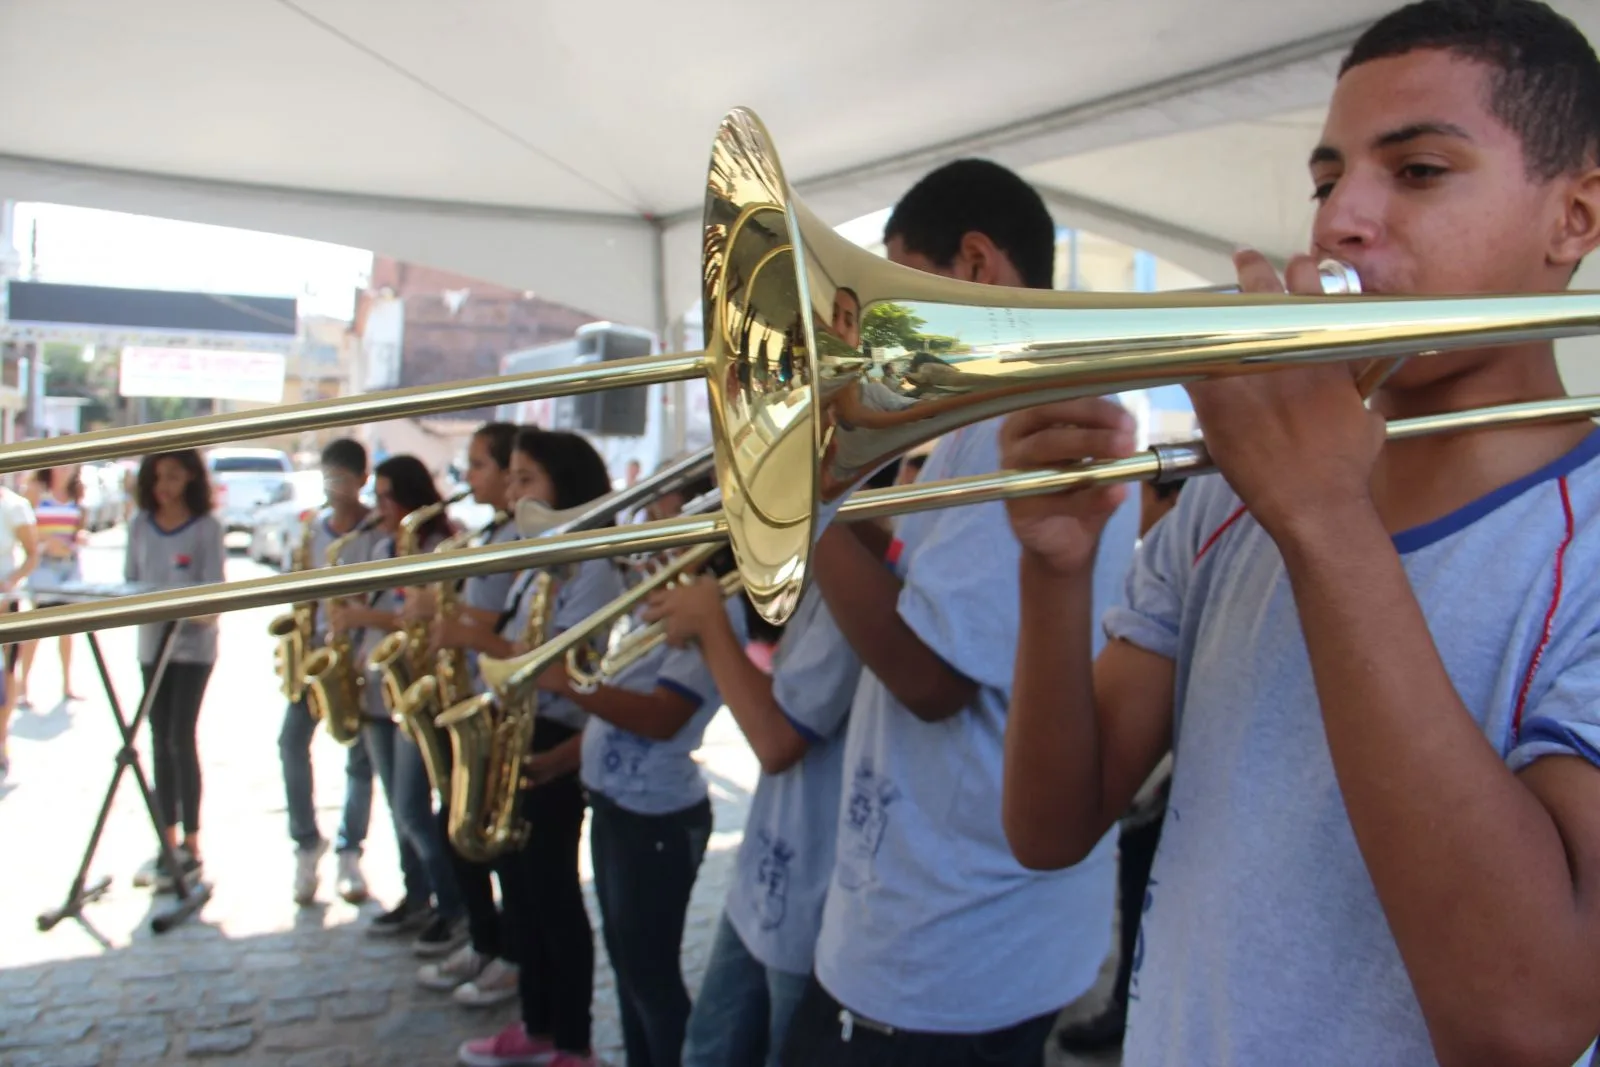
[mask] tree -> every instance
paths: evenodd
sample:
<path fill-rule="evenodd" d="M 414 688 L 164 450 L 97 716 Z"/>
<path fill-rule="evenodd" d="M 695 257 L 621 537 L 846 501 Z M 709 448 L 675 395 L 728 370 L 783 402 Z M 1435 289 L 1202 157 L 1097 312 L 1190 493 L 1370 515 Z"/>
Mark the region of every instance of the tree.
<path fill-rule="evenodd" d="M 904 305 L 892 302 L 883 302 L 872 305 L 861 317 L 860 331 L 862 344 L 874 348 L 903 348 L 909 351 L 919 350 L 921 335 L 917 332 L 926 322 Z"/>
<path fill-rule="evenodd" d="M 85 362 L 81 346 L 65 343 L 46 343 L 42 348 L 41 356 L 45 370 L 45 391 L 47 395 L 85 398 L 89 403 L 82 408 L 81 419 L 85 429 L 109 424 L 120 405 L 118 390 L 118 351 L 96 349 L 91 359 Z"/>
<path fill-rule="evenodd" d="M 921 328 L 926 325 L 926 320 L 918 316 L 906 305 L 890 302 L 873 304 L 861 317 L 861 339 L 863 344 L 872 348 L 902 348 L 909 352 L 948 353 L 958 348 L 958 339 L 950 336 L 922 333 Z"/>

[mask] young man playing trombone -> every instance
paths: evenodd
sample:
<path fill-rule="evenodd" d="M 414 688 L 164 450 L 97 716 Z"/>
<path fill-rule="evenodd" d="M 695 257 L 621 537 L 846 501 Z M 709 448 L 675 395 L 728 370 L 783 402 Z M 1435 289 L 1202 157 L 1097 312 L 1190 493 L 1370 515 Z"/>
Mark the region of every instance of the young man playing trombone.
<path fill-rule="evenodd" d="M 847 730 L 834 874 L 826 896 L 813 977 L 791 1022 L 782 1062 L 788 1067 L 895 1064 L 1036 1066 L 1059 1009 L 1091 988 L 1110 944 L 1115 857 L 1110 835 L 1070 870 L 1041 873 L 1025 870 L 1008 851 L 1000 822 L 1001 752 L 1018 618 L 1015 572 L 1018 548 L 1001 505 L 987 504 L 909 515 L 900 521 L 887 563 L 841 523 L 828 527 L 814 551 L 815 579 L 837 624 L 864 666 Z M 1014 174 L 992 163 L 967 159 L 933 172 L 901 200 L 885 228 L 890 259 L 929 272 L 998 286 L 1050 288 L 1054 261 L 1054 222 L 1036 192 Z M 999 465 L 997 420 L 949 433 L 934 449 L 922 473 L 925 480 L 993 472 Z M 1137 514 L 1132 504 L 1113 523 L 1094 571 L 1101 604 L 1110 602 L 1132 555 Z"/>
<path fill-rule="evenodd" d="M 1016 855 L 1034 869 L 1069 866 L 1095 846 L 1169 747 L 1176 746 L 1169 807 L 1146 901 L 1124 1053 L 1125 1064 L 1573 1064 L 1600 1027 L 1600 591 L 1589 578 L 1600 564 L 1600 435 L 1589 422 L 1544 424 L 1386 444 L 1384 419 L 1563 395 L 1549 342 L 1410 359 L 1364 406 L 1348 364 L 1221 379 L 1189 387 L 1208 449 L 1222 476 L 1195 479 L 1142 548 L 1121 606 L 1104 619 L 1112 641 L 1090 667 L 1098 614 L 1091 608 L 1089 560 L 1120 488 L 1010 503 L 1019 540 L 1023 619 L 1006 745 L 1005 826 Z M 1346 59 L 1310 169 L 1317 208 L 1312 251 L 1348 261 L 1369 291 L 1404 294 L 1561 291 L 1600 242 L 1600 62 L 1576 28 L 1533 0 L 1434 0 L 1399 10 L 1367 30 Z M 1130 454 L 1133 429 L 1119 408 L 1086 399 L 1043 407 L 1010 418 L 1003 435 L 1006 466 L 1035 468 Z M 1278 292 L 1283 286 L 1261 255 L 1241 253 L 1236 261 L 1244 290 Z M 1315 260 L 1297 256 L 1286 271 L 1291 291 L 1316 293 Z"/>

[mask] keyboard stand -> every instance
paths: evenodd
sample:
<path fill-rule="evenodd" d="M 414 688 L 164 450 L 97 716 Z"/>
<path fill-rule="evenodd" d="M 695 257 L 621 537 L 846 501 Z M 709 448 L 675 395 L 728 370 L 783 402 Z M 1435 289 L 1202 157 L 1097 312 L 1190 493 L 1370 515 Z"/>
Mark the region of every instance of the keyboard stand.
<path fill-rule="evenodd" d="M 94 631 L 86 635 L 112 714 L 116 720 L 123 742 L 116 758 L 114 770 L 81 863 L 62 906 L 38 915 L 37 926 L 46 932 L 68 917 L 83 921 L 82 908 L 103 896 L 112 884 L 109 875 L 88 884 L 87 879 L 124 771 L 131 771 L 158 840 L 162 862 L 167 870 L 179 870 L 175 850 L 169 845 L 136 745 L 139 730 L 147 718 L 168 666 L 178 623 L 165 622 L 151 679 L 130 722 L 125 718 Z M 156 912 L 150 920 L 152 932 L 162 934 L 196 913 L 210 897 L 210 887 L 200 880 L 181 877 L 174 880 L 177 902 L 172 908 Z"/>

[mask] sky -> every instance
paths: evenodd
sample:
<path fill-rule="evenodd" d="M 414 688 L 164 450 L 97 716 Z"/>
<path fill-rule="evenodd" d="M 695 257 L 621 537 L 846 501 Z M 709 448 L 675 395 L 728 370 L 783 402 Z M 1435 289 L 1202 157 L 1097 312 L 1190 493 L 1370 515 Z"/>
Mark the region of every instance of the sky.
<path fill-rule="evenodd" d="M 37 203 L 18 203 L 15 210 L 14 235 L 24 277 L 30 277 L 32 242 L 37 227 L 38 281 L 300 298 L 302 312 L 351 318 L 355 291 L 366 283 L 372 260 L 371 252 L 293 237 L 92 209 Z"/>

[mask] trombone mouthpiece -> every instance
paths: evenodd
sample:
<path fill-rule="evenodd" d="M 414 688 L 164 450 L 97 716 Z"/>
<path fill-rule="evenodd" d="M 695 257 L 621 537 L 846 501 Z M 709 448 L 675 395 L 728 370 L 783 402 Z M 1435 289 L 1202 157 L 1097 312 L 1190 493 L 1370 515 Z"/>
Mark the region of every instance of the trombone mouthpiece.
<path fill-rule="evenodd" d="M 1353 267 L 1337 259 L 1325 259 L 1318 263 L 1318 271 L 1322 290 L 1325 295 L 1358 295 L 1363 291 L 1359 275 Z"/>

